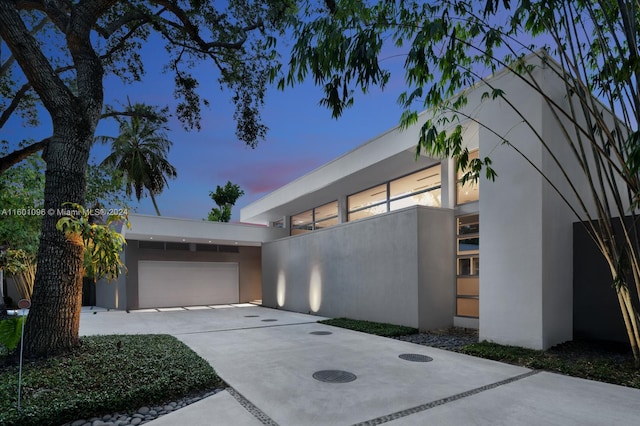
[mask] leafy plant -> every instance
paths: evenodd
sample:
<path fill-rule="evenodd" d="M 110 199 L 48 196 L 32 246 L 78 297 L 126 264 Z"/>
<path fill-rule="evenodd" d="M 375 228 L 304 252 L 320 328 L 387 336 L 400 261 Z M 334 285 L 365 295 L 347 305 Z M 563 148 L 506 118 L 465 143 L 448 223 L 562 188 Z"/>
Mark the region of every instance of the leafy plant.
<path fill-rule="evenodd" d="M 16 348 L 20 340 L 21 336 L 22 328 L 25 319 L 24 315 L 11 318 L 0 321 L 0 345 L 4 346 L 7 350 L 11 351 Z"/>
<path fill-rule="evenodd" d="M 12 277 L 17 291 L 21 298 L 30 300 L 33 292 L 33 288 L 36 270 L 35 255 L 23 249 L 6 249 L 0 258 L 0 266 L 6 273 Z"/>
<path fill-rule="evenodd" d="M 65 234 L 70 241 L 84 245 L 84 275 L 96 281 L 104 277 L 109 281 L 116 279 L 125 267 L 121 260 L 120 255 L 126 243 L 125 238 L 110 225 L 117 221 L 124 222 L 125 226 L 129 226 L 126 216 L 110 215 L 107 219 L 105 224 L 97 224 L 92 221 L 90 211 L 75 203 L 64 203 L 72 208 L 70 215 L 60 218 L 56 225 L 57 229 Z"/>

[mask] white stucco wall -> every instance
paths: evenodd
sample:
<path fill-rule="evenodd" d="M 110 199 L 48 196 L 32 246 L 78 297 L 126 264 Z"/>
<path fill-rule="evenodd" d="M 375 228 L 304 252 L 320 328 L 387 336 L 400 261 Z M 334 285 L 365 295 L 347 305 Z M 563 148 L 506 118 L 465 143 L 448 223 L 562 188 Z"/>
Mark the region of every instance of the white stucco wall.
<path fill-rule="evenodd" d="M 499 144 L 497 137 L 487 130 L 481 131 L 480 156 L 490 156 L 498 176 L 495 182 L 482 181 L 480 188 L 480 232 L 481 246 L 480 301 L 480 338 L 500 343 L 544 349 L 572 338 L 573 327 L 572 318 L 572 224 L 576 218 L 551 185 L 512 147 Z M 542 98 L 512 75 L 505 75 L 497 86 L 504 90 L 508 98 L 534 128 L 529 128 L 505 101 L 491 102 L 491 109 L 484 108 L 478 117 L 491 129 L 504 136 L 552 181 L 563 193 L 568 194 L 568 185 L 551 156 L 543 147 L 536 133 L 550 146 L 575 183 L 580 186 L 582 181 L 577 164 L 560 132 L 560 127 Z M 544 91 L 561 104 L 565 103 L 561 82 L 542 70 L 535 70 L 535 76 Z"/>
<path fill-rule="evenodd" d="M 452 223 L 452 211 L 413 207 L 268 243 L 263 246 L 263 305 L 331 317 L 346 317 L 418 327 L 420 318 L 418 298 L 419 286 L 433 286 L 429 291 L 422 293 L 426 321 L 436 326 L 444 326 L 452 324 L 452 274 L 443 279 L 441 269 L 434 269 L 421 280 L 421 262 L 428 256 L 428 264 L 451 264 L 451 253 L 444 250 L 439 251 L 434 248 L 440 242 L 439 235 L 434 235 L 430 242 L 431 248 L 419 247 L 419 222 L 430 221 L 430 226 L 439 229 L 447 229 Z"/>
<path fill-rule="evenodd" d="M 483 179 L 480 184 L 480 256 L 481 261 L 480 280 L 480 339 L 506 344 L 542 348 L 542 296 L 541 279 L 543 267 L 542 260 L 542 180 L 538 173 L 526 164 L 516 151 L 506 146 L 500 146 L 496 137 L 486 129 L 480 129 L 480 157 L 490 156 L 498 176 L 494 183 Z M 492 102 L 491 111 L 483 111 L 482 120 L 488 127 L 505 133 L 519 119 L 502 102 Z M 530 130 L 521 125 L 510 130 L 509 138 L 532 160 L 539 162 L 541 157 L 540 146 L 531 140 Z M 529 97 L 523 111 L 528 119 L 539 126 L 541 115 L 540 103 Z M 499 86 L 508 93 L 516 88 Z"/>

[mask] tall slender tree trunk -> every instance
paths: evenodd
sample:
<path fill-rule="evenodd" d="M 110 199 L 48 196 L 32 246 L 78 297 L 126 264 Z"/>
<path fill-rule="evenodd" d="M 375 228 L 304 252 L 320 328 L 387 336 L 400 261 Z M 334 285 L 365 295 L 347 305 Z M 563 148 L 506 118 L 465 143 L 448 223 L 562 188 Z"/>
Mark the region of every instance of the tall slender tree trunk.
<path fill-rule="evenodd" d="M 152 203 L 156 212 L 157 216 L 161 216 L 161 215 L 156 202 L 155 197 L 152 191 L 149 191 L 150 197 L 152 201 Z"/>
<path fill-rule="evenodd" d="M 8 315 L 6 307 L 4 300 L 4 280 L 3 271 L 0 267 L 0 320 L 4 319 L 8 317 Z"/>
<path fill-rule="evenodd" d="M 83 204 L 86 189 L 85 172 L 93 136 L 92 125 L 85 126 L 81 119 L 80 123 L 64 124 L 59 129 L 54 128 L 54 136 L 46 152 L 45 195 L 45 209 L 47 213 L 43 218 L 41 239 L 38 254 L 38 263 L 31 308 L 25 327 L 24 346 L 28 357 L 42 357 L 69 350 L 79 344 L 79 326 L 82 292 L 83 260 L 83 241 L 69 241 L 55 226 L 64 211 L 71 208 L 62 204 L 69 202 Z"/>

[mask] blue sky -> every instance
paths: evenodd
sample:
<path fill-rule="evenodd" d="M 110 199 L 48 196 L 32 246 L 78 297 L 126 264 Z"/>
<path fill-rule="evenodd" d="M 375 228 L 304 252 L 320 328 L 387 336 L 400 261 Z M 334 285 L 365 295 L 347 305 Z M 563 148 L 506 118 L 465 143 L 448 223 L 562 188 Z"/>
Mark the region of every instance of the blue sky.
<path fill-rule="evenodd" d="M 263 121 L 270 128 L 267 137 L 253 150 L 235 138 L 235 126 L 230 92 L 220 90 L 210 63 L 203 63 L 196 73 L 203 93 L 211 102 L 210 108 L 203 109 L 202 130 L 186 132 L 176 118 L 170 118 L 168 136 L 174 143 L 168 159 L 177 168 L 178 178 L 169 182 L 169 186 L 156 200 L 163 216 L 203 219 L 214 205 L 208 194 L 218 185 L 224 185 L 228 180 L 240 185 L 245 192 L 234 207 L 232 221 L 238 221 L 240 208 L 281 186 L 350 150 L 398 123 L 401 111 L 395 100 L 403 89 L 402 56 L 390 55 L 385 66 L 395 67 L 396 71 L 384 92 L 376 88 L 366 95 L 359 95 L 353 107 L 345 111 L 339 120 L 332 119 L 330 111 L 318 104 L 322 96 L 321 90 L 309 82 L 281 91 L 274 86 L 268 91 L 263 112 Z M 124 86 L 121 81 L 113 77 L 105 78 L 105 103 L 122 106 L 128 101 L 173 106 L 173 75 L 160 72 L 164 63 L 156 53 L 161 47 L 155 42 L 144 47 L 142 52 L 147 73 L 142 82 Z M 38 140 L 50 135 L 52 126 L 45 111 L 41 116 L 42 123 L 35 129 L 25 128 L 20 117 L 14 117 L 2 130 L 2 139 L 16 141 L 29 137 Z M 146 197 L 139 202 L 132 200 L 131 206 L 136 213 L 155 215 L 150 198 Z M 113 120 L 103 120 L 97 130 L 96 135 L 117 135 L 117 129 Z M 92 151 L 92 158 L 99 163 L 108 153 L 108 146 L 96 145 Z"/>

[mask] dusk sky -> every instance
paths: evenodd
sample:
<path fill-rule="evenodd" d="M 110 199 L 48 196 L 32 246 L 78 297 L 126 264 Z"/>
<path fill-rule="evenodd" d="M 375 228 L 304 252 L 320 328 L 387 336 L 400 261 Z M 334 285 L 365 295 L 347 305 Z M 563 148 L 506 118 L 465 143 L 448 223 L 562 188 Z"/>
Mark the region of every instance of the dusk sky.
<path fill-rule="evenodd" d="M 215 205 L 208 195 L 218 185 L 224 185 L 228 180 L 239 185 L 245 192 L 234 207 L 232 221 L 238 221 L 240 209 L 286 183 L 347 152 L 377 135 L 395 126 L 399 121 L 401 110 L 396 101 L 403 88 L 404 81 L 402 67 L 404 58 L 394 51 L 382 62 L 385 66 L 396 69 L 384 92 L 376 88 L 366 95 L 359 95 L 353 107 L 345 111 L 339 120 L 332 119 L 330 110 L 318 105 L 323 93 L 311 82 L 281 91 L 274 86 L 268 91 L 262 117 L 269 130 L 267 137 L 254 149 L 247 147 L 235 137 L 231 92 L 220 90 L 212 64 L 203 63 L 197 75 L 202 91 L 211 102 L 211 106 L 202 110 L 202 131 L 185 132 L 176 118 L 170 119 L 168 136 L 174 143 L 168 160 L 177 168 L 178 178 L 169 182 L 169 186 L 156 200 L 163 216 L 203 219 Z M 173 107 L 173 75 L 161 73 L 165 58 L 154 56 L 162 48 L 155 42 L 142 49 L 147 73 L 142 83 L 125 86 L 112 76 L 105 79 L 105 103 L 122 107 L 128 96 L 132 103 L 139 102 Z M 39 140 L 51 134 L 50 118 L 46 112 L 41 115 L 41 125 L 36 129 L 23 128 L 20 117 L 14 117 L 4 128 L 2 138 L 14 142 L 28 137 Z M 146 197 L 139 203 L 134 199 L 130 205 L 136 213 L 155 215 L 150 199 Z M 96 135 L 117 135 L 117 127 L 114 121 L 103 120 L 97 130 Z M 99 163 L 108 153 L 107 146 L 97 145 L 92 152 L 92 158 Z"/>

